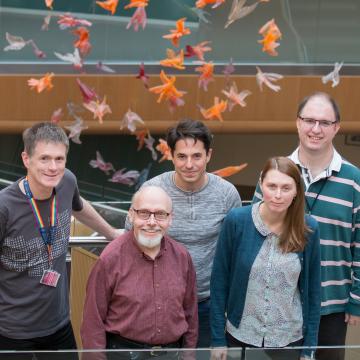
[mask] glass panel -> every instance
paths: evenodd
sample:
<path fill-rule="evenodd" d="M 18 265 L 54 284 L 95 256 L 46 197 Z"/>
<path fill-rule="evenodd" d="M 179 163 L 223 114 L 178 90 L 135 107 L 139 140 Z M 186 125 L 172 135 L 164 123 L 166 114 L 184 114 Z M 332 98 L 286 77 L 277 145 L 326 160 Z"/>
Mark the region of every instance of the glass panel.
<path fill-rule="evenodd" d="M 213 51 L 206 57 L 219 64 L 226 64 L 232 57 L 235 64 L 267 63 L 276 64 L 318 64 L 344 61 L 349 64 L 359 64 L 358 50 L 360 46 L 359 32 L 360 4 L 359 0 L 326 0 L 282 0 L 266 2 L 260 2 L 253 12 L 225 27 L 233 0 L 227 1 L 215 9 L 208 6 L 200 17 L 194 8 L 195 0 L 169 0 L 165 1 L 151 0 L 146 8 L 148 19 L 145 30 L 134 31 L 125 29 L 135 9 L 125 10 L 121 0 L 114 17 L 90 0 L 75 1 L 71 0 L 54 0 L 54 11 L 47 11 L 44 1 L 12 0 L 0 0 L 0 17 L 3 33 L 1 46 L 6 47 L 5 32 L 33 40 L 47 55 L 47 59 L 36 59 L 30 45 L 20 51 L 1 52 L 0 61 L 14 65 L 19 62 L 23 65 L 36 64 L 46 65 L 63 64 L 54 56 L 54 50 L 63 54 L 73 52 L 73 43 L 76 37 L 68 30 L 60 30 L 57 23 L 58 15 L 69 12 L 78 17 L 87 19 L 93 23 L 90 29 L 90 40 L 93 46 L 92 50 L 86 59 L 86 63 L 94 63 L 100 60 L 115 64 L 130 65 L 142 61 L 155 64 L 165 56 L 165 48 L 172 47 L 170 41 L 161 37 L 175 27 L 175 21 L 182 17 L 187 17 L 186 26 L 191 30 L 191 34 L 181 39 L 181 47 L 207 40 L 212 42 Z M 282 33 L 278 57 L 269 56 L 261 50 L 259 28 L 274 17 Z M 48 31 L 41 30 L 44 18 L 48 15 L 52 15 Z M 72 66 L 65 66 L 64 72 L 73 72 Z M 246 6 L 254 4 L 256 0 L 246 2 Z M 95 68 L 89 68 L 87 72 L 95 71 Z M 13 71 L 21 71 L 15 67 Z M 38 71 L 32 67 L 32 72 Z"/>
<path fill-rule="evenodd" d="M 299 353 L 305 348 L 299 347 L 295 347 L 293 348 L 271 349 L 257 349 L 247 348 L 245 351 L 245 356 L 244 360 L 299 360 Z M 360 346 L 334 346 L 328 347 L 323 347 L 313 348 L 310 350 L 322 349 L 326 350 L 327 356 L 330 358 L 336 358 L 336 356 L 331 355 L 340 349 L 345 349 L 345 360 L 358 360 L 360 355 Z"/>
<path fill-rule="evenodd" d="M 125 225 L 125 221 L 129 207 L 130 207 L 130 202 L 122 201 L 113 202 L 109 203 L 105 202 L 94 202 L 92 203 L 95 208 L 106 221 L 110 223 L 114 227 L 119 229 L 123 229 Z"/>
<path fill-rule="evenodd" d="M 158 358 L 162 360 L 196 360 L 209 360 L 211 355 L 211 349 L 202 349 L 190 350 L 155 347 L 151 349 L 115 350 L 108 350 L 102 351 L 98 350 L 58 351 L 0 351 L 0 355 L 1 359 L 10 360 L 78 360 L 80 356 L 82 360 L 147 360 L 151 358 Z M 300 358 L 291 356 L 295 354 L 295 350 L 286 348 L 282 349 L 247 349 L 244 351 L 240 348 L 229 348 L 227 351 L 228 359 L 255 360 L 286 360 L 298 359 Z M 359 359 L 360 351 L 360 346 L 347 346 L 341 348 L 345 349 L 346 360 L 355 360 Z M 325 347 L 330 351 L 338 349 L 337 347 Z M 300 351 L 302 348 L 295 348 Z"/>
<path fill-rule="evenodd" d="M 81 180 L 77 182 L 80 189 L 82 195 L 87 199 L 94 202 L 103 200 L 104 199 L 121 199 L 124 201 L 129 201 L 134 193 L 133 187 L 132 189 L 128 187 L 130 191 L 116 189 L 116 187 L 122 187 L 117 184 L 102 185 L 96 184 L 96 182 L 92 183 Z M 98 183 L 101 183 L 102 178 Z M 98 177 L 100 179 L 100 173 Z M 126 188 L 123 185 L 122 188 Z"/>
<path fill-rule="evenodd" d="M 69 243 L 70 247 L 75 247 L 79 246 L 99 256 L 108 242 L 103 236 L 95 235 L 92 229 L 84 225 L 73 216 L 71 224 L 71 235 Z M 124 229 L 127 214 L 131 203 L 128 201 L 113 201 L 109 202 L 91 202 L 95 209 L 109 224 L 117 229 Z M 68 252 L 68 258 L 70 262 L 70 252 Z"/>
<path fill-rule="evenodd" d="M 5 185 L 3 186 L 9 185 L 20 177 L 24 175 L 24 167 L 14 164 L 16 163 L 11 163 L 3 161 L 0 161 L 0 185 Z"/>

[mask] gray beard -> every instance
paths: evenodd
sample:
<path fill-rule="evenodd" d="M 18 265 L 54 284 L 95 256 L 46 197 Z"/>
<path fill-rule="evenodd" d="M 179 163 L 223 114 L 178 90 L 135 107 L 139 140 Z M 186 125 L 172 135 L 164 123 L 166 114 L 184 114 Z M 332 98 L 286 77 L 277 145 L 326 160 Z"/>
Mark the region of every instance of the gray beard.
<path fill-rule="evenodd" d="M 142 235 L 144 234 L 139 233 L 138 236 L 137 240 L 140 245 L 146 248 L 151 249 L 160 245 L 163 235 L 161 234 L 155 237 L 150 237 L 152 238 Z"/>

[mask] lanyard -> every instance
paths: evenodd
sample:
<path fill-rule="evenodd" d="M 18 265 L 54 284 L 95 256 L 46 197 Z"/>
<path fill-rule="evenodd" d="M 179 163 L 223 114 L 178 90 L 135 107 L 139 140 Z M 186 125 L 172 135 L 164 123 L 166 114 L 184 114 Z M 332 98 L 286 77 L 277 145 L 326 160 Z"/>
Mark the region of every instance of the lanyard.
<path fill-rule="evenodd" d="M 32 210 L 34 217 L 39 229 L 40 234 L 44 243 L 47 247 L 50 268 L 52 263 L 51 253 L 52 245 L 53 244 L 56 230 L 57 210 L 57 205 L 56 196 L 55 192 L 51 202 L 50 211 L 50 227 L 47 229 L 44 224 L 44 222 L 41 215 L 36 202 L 31 191 L 27 178 L 25 178 L 23 182 L 26 195 L 28 201 Z"/>
<path fill-rule="evenodd" d="M 307 197 L 305 195 L 305 199 L 308 210 L 308 214 L 311 215 L 313 209 L 318 199 L 318 198 L 326 183 L 328 178 L 326 177 L 321 186 L 314 200 L 312 202 L 310 207 Z"/>

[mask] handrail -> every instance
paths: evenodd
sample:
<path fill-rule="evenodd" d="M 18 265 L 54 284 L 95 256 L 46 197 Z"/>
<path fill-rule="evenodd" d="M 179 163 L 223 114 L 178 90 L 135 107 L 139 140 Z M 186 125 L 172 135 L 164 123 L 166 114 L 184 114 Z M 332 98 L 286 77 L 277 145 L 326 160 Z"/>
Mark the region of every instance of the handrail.
<path fill-rule="evenodd" d="M 7 186 L 12 184 L 14 182 L 10 181 L 9 181 L 5 179 L 0 178 L 0 184 L 2 184 L 7 185 Z"/>
<path fill-rule="evenodd" d="M 105 246 L 111 241 L 107 240 L 104 236 L 71 236 L 69 240 L 69 246 L 71 247 L 84 246 L 84 245 L 89 246 Z"/>
<path fill-rule="evenodd" d="M 104 236 L 71 236 L 69 240 L 69 246 L 71 247 L 82 246 L 86 245 L 87 246 L 105 246 L 111 241 L 107 240 Z M 243 201 L 242 202 L 243 206 L 246 205 L 251 205 L 251 201 L 249 200 L 245 200 Z M 127 212 L 127 211 L 120 209 L 115 209 L 115 211 L 123 212 Z M 125 231 L 125 228 L 121 230 Z M 114 203 L 118 203 L 116 202 L 111 202 Z"/>
<path fill-rule="evenodd" d="M 109 210 L 115 212 L 117 212 L 123 214 L 127 214 L 128 210 L 120 209 L 109 205 L 106 205 L 106 202 L 101 203 L 97 202 L 91 202 L 92 205 L 96 208 L 101 208 L 105 210 Z"/>

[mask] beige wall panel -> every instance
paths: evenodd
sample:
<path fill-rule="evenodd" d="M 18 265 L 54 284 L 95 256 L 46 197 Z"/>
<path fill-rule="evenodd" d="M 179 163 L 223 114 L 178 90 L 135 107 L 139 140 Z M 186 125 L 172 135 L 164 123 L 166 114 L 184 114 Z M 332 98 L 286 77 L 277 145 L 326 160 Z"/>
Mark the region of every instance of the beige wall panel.
<path fill-rule="evenodd" d="M 354 345 L 359 346 L 360 344 L 360 327 L 358 326 L 348 326 L 346 341 L 346 345 Z M 358 360 L 360 357 L 360 348 L 352 349 L 351 348 L 346 350 L 345 355 L 345 360 Z"/>
<path fill-rule="evenodd" d="M 68 101 L 80 104 L 82 100 L 76 81 L 77 76 L 89 86 L 94 88 L 102 98 L 105 94 L 113 112 L 104 118 L 104 124 L 100 124 L 92 118 L 92 114 L 85 109 L 82 115 L 89 125 L 88 133 L 120 133 L 120 121 L 129 107 L 143 118 L 148 128 L 155 133 L 163 132 L 176 121 L 184 117 L 202 119 L 198 106 L 208 107 L 212 105 L 214 96 L 224 97 L 221 92 L 225 85 L 225 77 L 216 75 L 214 82 L 210 83 L 207 92 L 199 89 L 197 84 L 198 76 L 186 75 L 177 76 L 176 87 L 187 92 L 184 97 L 185 105 L 170 113 L 165 102 L 157 104 L 157 95 L 148 92 L 140 81 L 132 75 L 113 75 L 109 76 L 81 75 L 56 75 L 53 82 L 54 89 L 39 94 L 30 90 L 27 84 L 30 75 L 1 76 L 0 89 L 2 95 L 0 110 L 0 133 L 20 133 L 24 128 L 35 122 L 48 120 L 54 110 L 60 107 L 65 108 Z M 279 82 L 283 88 L 278 94 L 266 88 L 261 93 L 257 86 L 255 76 L 235 76 L 231 78 L 237 82 L 239 90 L 248 89 L 253 93 L 247 99 L 247 107 L 243 108 L 236 106 L 232 112 L 223 113 L 224 123 L 214 120 L 207 122 L 212 130 L 217 133 L 295 133 L 296 129 L 294 123 L 297 105 L 300 99 L 311 92 L 318 90 L 327 91 L 337 99 L 342 110 L 342 132 L 360 132 L 360 123 L 357 119 L 358 114 L 357 99 L 360 89 L 360 78 L 343 76 L 339 85 L 335 88 L 321 83 L 320 77 L 304 76 L 287 76 Z M 150 86 L 158 85 L 160 81 L 158 76 L 151 76 Z M 72 120 L 66 116 L 61 124 L 68 125 Z"/>
<path fill-rule="evenodd" d="M 91 270 L 95 263 L 98 257 L 95 255 L 81 248 L 72 248 L 71 253 L 71 267 L 70 290 L 70 298 L 71 320 L 78 348 L 81 349 L 82 345 L 80 334 L 80 329 L 82 321 L 84 304 L 85 300 L 87 280 Z"/>

